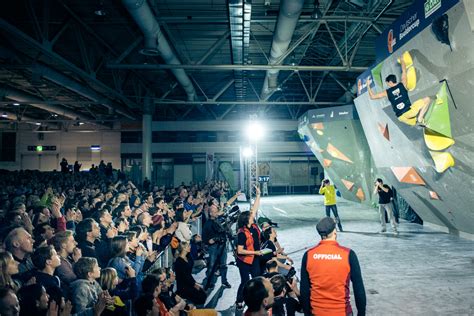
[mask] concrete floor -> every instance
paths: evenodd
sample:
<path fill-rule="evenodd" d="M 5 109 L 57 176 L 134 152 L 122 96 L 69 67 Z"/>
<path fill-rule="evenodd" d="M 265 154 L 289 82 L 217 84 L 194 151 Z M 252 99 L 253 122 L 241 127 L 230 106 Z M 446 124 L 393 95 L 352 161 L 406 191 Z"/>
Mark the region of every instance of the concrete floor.
<path fill-rule="evenodd" d="M 376 210 L 351 202 L 339 199 L 338 207 L 343 226 L 344 232 L 338 234 L 338 240 L 342 245 L 352 248 L 358 256 L 362 271 L 367 297 L 367 315 L 474 315 L 474 241 L 464 239 L 418 225 L 401 221 L 398 237 L 391 234 L 389 225 L 387 233 L 379 234 L 380 226 Z M 278 239 L 293 259 L 299 276 L 302 257 L 305 251 L 319 241 L 315 228 L 317 221 L 325 215 L 321 196 L 289 196 L 263 197 L 261 208 L 264 214 L 279 224 Z M 240 281 L 237 267 L 230 265 L 228 273 L 228 278 L 233 287 L 224 291 L 216 287 L 209 297 L 208 305 L 217 309 L 223 315 L 234 315 L 235 311 L 233 306 Z M 203 279 L 203 271 L 197 277 L 198 282 Z M 234 260 L 229 252 L 229 261 Z M 352 305 L 355 310 L 355 305 L 352 299 Z"/>

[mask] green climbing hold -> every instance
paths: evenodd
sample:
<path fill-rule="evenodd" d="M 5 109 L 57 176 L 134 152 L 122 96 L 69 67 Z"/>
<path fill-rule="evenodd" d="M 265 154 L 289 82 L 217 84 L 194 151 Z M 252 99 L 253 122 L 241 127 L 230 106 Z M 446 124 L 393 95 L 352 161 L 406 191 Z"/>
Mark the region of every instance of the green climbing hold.
<path fill-rule="evenodd" d="M 383 82 L 381 73 L 382 71 L 383 63 L 384 62 L 380 63 L 371 70 L 372 76 L 376 84 L 381 88 L 383 88 Z"/>
<path fill-rule="evenodd" d="M 447 90 L 446 85 L 444 81 L 436 96 L 436 100 L 432 103 L 425 118 L 426 126 L 429 129 L 447 137 L 452 138 L 452 135 L 450 123 L 450 116 L 449 111 Z"/>

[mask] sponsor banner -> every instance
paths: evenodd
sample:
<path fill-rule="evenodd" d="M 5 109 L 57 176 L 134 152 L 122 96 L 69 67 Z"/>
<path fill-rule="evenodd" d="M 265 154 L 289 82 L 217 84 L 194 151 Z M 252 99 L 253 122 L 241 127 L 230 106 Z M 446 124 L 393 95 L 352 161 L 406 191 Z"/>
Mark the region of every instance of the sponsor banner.
<path fill-rule="evenodd" d="M 375 89 L 375 85 L 374 81 L 372 77 L 372 73 L 371 71 L 373 67 L 370 67 L 369 69 L 364 72 L 357 78 L 357 83 L 356 81 L 357 87 L 357 96 L 359 96 L 364 93 L 367 92 L 367 83 L 369 78 L 372 79 L 371 87 L 374 89 Z"/>
<path fill-rule="evenodd" d="M 415 0 L 412 6 L 407 9 L 400 17 L 377 38 L 375 47 L 376 49 L 376 63 L 380 62 L 388 57 L 399 48 L 432 23 L 434 19 L 440 16 L 460 1 L 458 0 Z"/>
<path fill-rule="evenodd" d="M 303 115 L 299 120 L 299 126 L 320 122 L 325 122 L 345 120 L 359 119 L 356 111 L 354 105 L 346 105 L 344 106 L 340 106 L 320 109 L 310 110 Z"/>

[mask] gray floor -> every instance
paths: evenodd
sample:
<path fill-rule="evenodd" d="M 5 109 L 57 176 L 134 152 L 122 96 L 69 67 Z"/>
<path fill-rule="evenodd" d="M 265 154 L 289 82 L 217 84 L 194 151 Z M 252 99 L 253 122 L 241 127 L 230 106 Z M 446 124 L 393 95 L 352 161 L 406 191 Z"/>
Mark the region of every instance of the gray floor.
<path fill-rule="evenodd" d="M 389 233 L 379 234 L 380 227 L 376 210 L 340 199 L 337 205 L 345 232 L 338 234 L 338 241 L 343 245 L 351 248 L 357 253 L 361 267 L 367 295 L 367 315 L 474 315 L 474 242 L 434 230 L 423 226 L 402 221 L 399 227 L 399 237 Z M 299 196 L 263 197 L 261 209 L 266 216 L 279 223 L 278 238 L 295 262 L 295 266 L 299 272 L 304 251 L 319 241 L 315 229 L 315 223 L 325 214 L 321 196 Z M 238 270 L 235 266 L 229 266 L 228 278 L 233 287 L 224 291 L 216 287 L 209 297 L 209 305 L 214 306 L 223 315 L 233 315 L 237 288 L 240 282 Z M 202 280 L 202 271 L 196 278 Z M 229 261 L 233 260 L 229 252 Z"/>

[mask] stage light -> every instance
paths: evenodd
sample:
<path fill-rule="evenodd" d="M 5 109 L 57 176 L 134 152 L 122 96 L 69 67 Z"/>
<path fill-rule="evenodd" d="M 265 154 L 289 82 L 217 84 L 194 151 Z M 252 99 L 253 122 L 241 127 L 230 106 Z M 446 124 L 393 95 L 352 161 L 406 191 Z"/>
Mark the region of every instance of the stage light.
<path fill-rule="evenodd" d="M 247 127 L 246 130 L 247 135 L 250 141 L 257 141 L 263 138 L 264 134 L 264 129 L 261 123 L 260 123 L 256 121 L 251 121 Z"/>
<path fill-rule="evenodd" d="M 6 118 L 8 118 L 8 114 L 5 112 L 3 112 L 1 116 L 1 117 Z"/>
<path fill-rule="evenodd" d="M 314 3 L 314 7 L 313 11 L 311 15 L 311 18 L 315 20 L 320 19 L 323 15 L 319 8 L 319 1 L 317 0 Z"/>
<path fill-rule="evenodd" d="M 43 146 L 39 145 L 37 146 L 36 147 L 36 151 L 38 152 L 42 152 L 43 150 Z"/>
<path fill-rule="evenodd" d="M 104 2 L 103 1 L 99 1 L 99 4 L 97 5 L 95 11 L 94 9 L 94 14 L 98 16 L 103 16 L 107 15 L 107 13 L 104 6 Z"/>
<path fill-rule="evenodd" d="M 248 158 L 252 156 L 253 154 L 253 152 L 251 148 L 249 147 L 245 147 L 242 152 L 242 155 L 246 158 Z"/>

